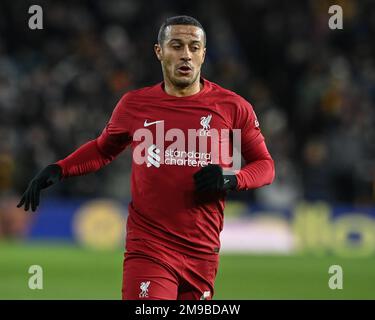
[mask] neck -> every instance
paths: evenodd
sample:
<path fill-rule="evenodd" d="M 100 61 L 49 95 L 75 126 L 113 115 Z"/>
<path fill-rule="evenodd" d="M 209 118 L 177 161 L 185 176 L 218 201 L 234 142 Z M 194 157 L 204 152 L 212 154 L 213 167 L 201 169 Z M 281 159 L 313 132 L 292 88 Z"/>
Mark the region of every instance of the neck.
<path fill-rule="evenodd" d="M 190 85 L 186 87 L 181 88 L 174 85 L 167 79 L 164 80 L 164 89 L 167 94 L 170 95 L 178 97 L 184 97 L 193 95 L 197 93 L 201 90 L 203 86 L 200 81 L 200 76 L 198 76 L 196 81 Z"/>

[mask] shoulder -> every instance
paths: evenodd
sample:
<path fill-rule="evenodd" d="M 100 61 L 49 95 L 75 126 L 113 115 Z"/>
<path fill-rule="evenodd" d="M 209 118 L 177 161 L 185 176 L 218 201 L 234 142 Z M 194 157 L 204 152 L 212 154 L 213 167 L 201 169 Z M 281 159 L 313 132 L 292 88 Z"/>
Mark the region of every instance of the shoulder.
<path fill-rule="evenodd" d="M 153 85 L 140 88 L 128 91 L 122 96 L 125 97 L 128 99 L 132 99 L 136 98 L 141 97 L 153 96 L 159 92 L 160 90 L 161 83 L 158 83 Z"/>
<path fill-rule="evenodd" d="M 245 98 L 233 91 L 225 88 L 216 83 L 206 80 L 211 90 L 210 90 L 213 95 L 214 95 L 220 100 L 231 105 L 235 108 L 248 107 L 252 108 L 250 102 L 245 99 Z"/>
<path fill-rule="evenodd" d="M 232 119 L 232 123 L 236 126 L 237 122 L 242 120 L 251 118 L 256 116 L 253 107 L 250 102 L 240 95 L 233 91 L 225 88 L 213 82 L 208 82 L 210 89 L 211 95 L 214 97 L 215 101 L 219 106 L 221 112 L 225 114 Z"/>
<path fill-rule="evenodd" d="M 250 102 L 240 95 L 215 83 L 211 82 L 209 84 L 211 88 L 212 95 L 219 101 L 218 103 L 220 106 L 222 112 L 228 115 L 229 119 L 230 117 L 234 128 L 247 128 L 248 124 L 253 122 L 256 123 L 257 119 L 253 107 Z"/>

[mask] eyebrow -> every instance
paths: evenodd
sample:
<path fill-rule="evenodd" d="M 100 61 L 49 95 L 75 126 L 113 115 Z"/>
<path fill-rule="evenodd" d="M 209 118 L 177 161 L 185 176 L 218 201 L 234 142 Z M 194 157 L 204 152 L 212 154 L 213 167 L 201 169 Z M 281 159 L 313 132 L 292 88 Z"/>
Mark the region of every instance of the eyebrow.
<path fill-rule="evenodd" d="M 177 38 L 173 38 L 169 40 L 169 42 L 173 42 L 174 41 L 179 42 L 183 42 L 183 40 Z M 188 43 L 197 44 L 202 44 L 202 41 L 197 40 L 193 40 Z"/>

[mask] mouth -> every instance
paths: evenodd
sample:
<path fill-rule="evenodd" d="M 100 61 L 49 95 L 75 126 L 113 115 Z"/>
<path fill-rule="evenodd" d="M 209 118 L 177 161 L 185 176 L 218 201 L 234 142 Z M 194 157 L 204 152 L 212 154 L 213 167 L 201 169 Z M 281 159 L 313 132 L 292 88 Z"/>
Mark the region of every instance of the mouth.
<path fill-rule="evenodd" d="M 180 74 L 184 75 L 188 75 L 191 71 L 192 73 L 192 68 L 190 66 L 186 65 L 184 65 L 180 66 L 177 70 Z"/>

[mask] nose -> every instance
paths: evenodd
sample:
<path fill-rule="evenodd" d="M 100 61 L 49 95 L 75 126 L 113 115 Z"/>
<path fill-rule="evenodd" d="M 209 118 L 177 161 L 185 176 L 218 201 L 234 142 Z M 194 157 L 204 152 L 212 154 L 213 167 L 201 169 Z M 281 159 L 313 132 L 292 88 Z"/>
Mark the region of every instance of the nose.
<path fill-rule="evenodd" d="M 191 52 L 189 48 L 190 47 L 186 45 L 185 47 L 184 45 L 184 49 L 182 53 L 181 60 L 186 61 L 184 62 L 188 61 L 191 61 Z"/>

